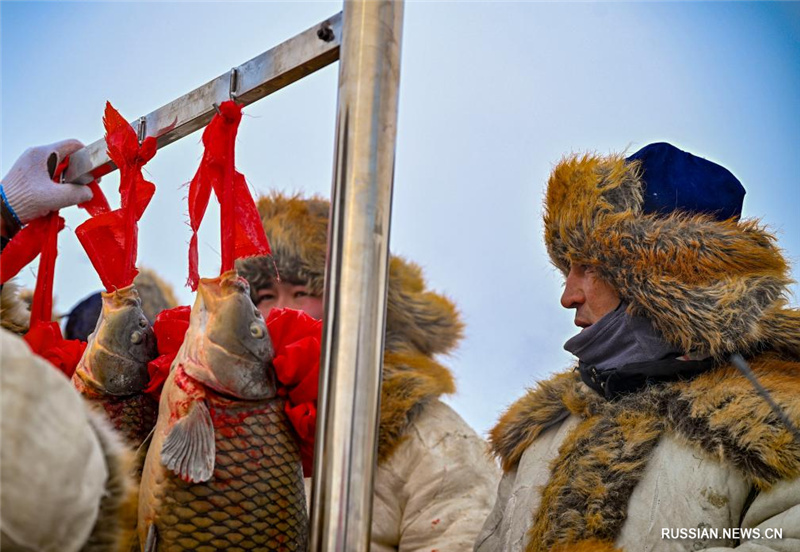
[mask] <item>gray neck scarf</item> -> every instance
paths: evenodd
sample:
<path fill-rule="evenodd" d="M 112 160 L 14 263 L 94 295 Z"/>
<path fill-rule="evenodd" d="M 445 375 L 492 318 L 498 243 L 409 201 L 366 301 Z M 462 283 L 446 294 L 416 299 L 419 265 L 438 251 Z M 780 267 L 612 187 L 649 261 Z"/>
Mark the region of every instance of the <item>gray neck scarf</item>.
<path fill-rule="evenodd" d="M 627 315 L 626 310 L 627 305 L 623 302 L 613 311 L 605 315 L 598 321 L 567 341 L 563 348 L 572 353 L 582 362 L 593 366 L 599 371 L 616 368 L 632 363 L 660 360 L 682 355 L 683 351 L 665 342 L 646 317 Z"/>

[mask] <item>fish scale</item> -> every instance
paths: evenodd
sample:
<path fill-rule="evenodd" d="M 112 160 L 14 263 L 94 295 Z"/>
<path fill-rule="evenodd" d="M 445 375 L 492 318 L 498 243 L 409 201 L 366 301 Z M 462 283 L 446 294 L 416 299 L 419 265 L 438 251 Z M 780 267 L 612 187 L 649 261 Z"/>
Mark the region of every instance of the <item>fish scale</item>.
<path fill-rule="evenodd" d="M 116 431 L 125 438 L 128 443 L 135 447 L 141 445 L 155 425 L 158 413 L 158 402 L 146 395 L 137 395 L 129 397 L 106 397 L 102 399 L 88 399 L 95 409 L 105 412 Z"/>
<path fill-rule="evenodd" d="M 262 401 L 229 401 L 223 398 L 209 400 L 209 409 L 214 427 L 216 447 L 214 475 L 208 482 L 198 484 L 185 482 L 159 464 L 153 467 L 159 472 L 146 492 L 153 494 L 140 497 L 150 502 L 159 513 L 155 523 L 158 534 L 158 551 L 168 552 L 190 550 L 201 552 L 224 550 L 232 552 L 274 550 L 287 551 L 306 550 L 305 540 L 297 536 L 305 534 L 307 523 L 306 505 L 299 451 L 281 399 Z M 154 444 L 159 451 L 161 446 L 159 442 Z"/>

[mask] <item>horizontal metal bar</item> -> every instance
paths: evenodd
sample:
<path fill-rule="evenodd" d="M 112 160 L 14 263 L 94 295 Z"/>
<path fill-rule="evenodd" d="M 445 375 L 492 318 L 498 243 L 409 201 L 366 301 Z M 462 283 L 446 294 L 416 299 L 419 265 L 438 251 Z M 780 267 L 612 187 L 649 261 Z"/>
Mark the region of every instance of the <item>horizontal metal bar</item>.
<path fill-rule="evenodd" d="M 140 137 L 153 136 L 157 138 L 157 148 L 161 148 L 186 136 L 207 125 L 215 113 L 214 106 L 233 97 L 241 104 L 248 105 L 338 60 L 342 30 L 342 12 L 293 37 L 143 117 L 139 118 L 132 126 Z M 116 169 L 107 154 L 105 139 L 100 139 L 71 155 L 70 162 L 63 181 L 85 184 Z M 144 124 L 144 133 L 139 132 Z"/>

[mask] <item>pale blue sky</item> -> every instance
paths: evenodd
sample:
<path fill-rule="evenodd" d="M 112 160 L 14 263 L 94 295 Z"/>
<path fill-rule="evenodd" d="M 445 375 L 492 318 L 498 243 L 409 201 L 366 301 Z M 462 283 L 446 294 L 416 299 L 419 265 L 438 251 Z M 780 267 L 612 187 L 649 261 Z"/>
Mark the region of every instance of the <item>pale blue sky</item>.
<path fill-rule="evenodd" d="M 392 241 L 392 250 L 421 263 L 431 284 L 457 301 L 467 322 L 467 338 L 454 356 L 446 360 L 458 377 L 459 393 L 450 401 L 480 433 L 490 428 L 500 411 L 535 381 L 571 364 L 562 342 L 575 333 L 571 314 L 560 307 L 561 278 L 548 263 L 541 240 L 541 199 L 550 167 L 569 151 L 634 151 L 652 141 L 666 141 L 727 166 L 746 186 L 745 216 L 758 218 L 777 231 L 786 254 L 796 266 L 800 257 L 800 150 L 800 4 L 789 2 L 560 3 L 408 2 L 405 16 Z M 74 137 L 88 143 L 102 137 L 102 109 L 107 99 L 130 121 L 153 110 L 342 9 L 340 3 L 1 2 L 0 7 L 2 173 L 26 147 Z M 337 73 L 335 65 L 247 108 L 239 136 L 236 162 L 254 189 L 264 192 L 272 188 L 330 195 Z M 192 301 L 185 282 L 187 242 L 185 187 L 202 155 L 199 132 L 160 151 L 147 169 L 159 192 L 140 224 L 140 263 L 154 268 L 172 283 L 185 303 Z M 101 285 L 73 234 L 61 234 L 56 277 L 56 308 L 65 311 Z M 201 231 L 201 274 L 212 275 L 218 270 L 218 224 L 212 209 Z M 63 213 L 73 229 L 86 215 L 73 209 Z M 118 179 L 106 177 L 102 185 L 114 198 Z M 33 283 L 33 269 L 24 271 L 23 282 Z"/>

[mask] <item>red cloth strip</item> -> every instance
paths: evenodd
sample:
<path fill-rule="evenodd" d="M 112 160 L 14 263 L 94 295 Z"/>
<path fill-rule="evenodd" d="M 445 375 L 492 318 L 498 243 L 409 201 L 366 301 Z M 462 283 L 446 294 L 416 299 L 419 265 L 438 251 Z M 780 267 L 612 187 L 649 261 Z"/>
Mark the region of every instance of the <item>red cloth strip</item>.
<path fill-rule="evenodd" d="M 205 149 L 201 163 L 190 184 L 189 193 L 189 216 L 192 232 L 189 251 L 189 272 L 187 284 L 196 291 L 199 280 L 197 233 L 207 208 L 212 188 L 221 207 L 221 274 L 234 268 L 235 259 L 259 255 L 267 255 L 271 253 L 258 212 L 243 175 L 235 170 L 235 140 L 242 114 L 242 107 L 231 100 L 221 104 L 219 110 L 205 130 L 202 139 Z"/>
<path fill-rule="evenodd" d="M 156 141 L 155 137 L 147 137 L 140 146 L 136 133 L 127 121 L 107 102 L 104 117 L 108 155 L 120 170 L 120 185 L 121 207 L 111 212 L 106 201 L 104 207 L 94 208 L 93 218 L 86 221 L 76 229 L 76 233 L 100 278 L 108 292 L 130 285 L 138 273 L 136 266 L 138 239 L 138 223 L 155 192 L 155 185 L 142 177 L 142 168 L 156 153 Z"/>

